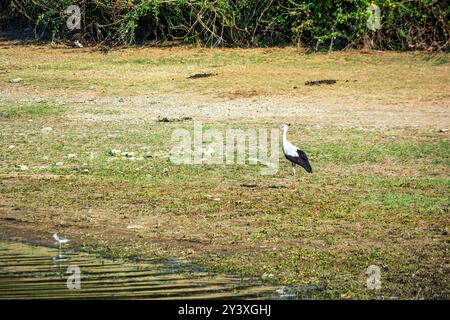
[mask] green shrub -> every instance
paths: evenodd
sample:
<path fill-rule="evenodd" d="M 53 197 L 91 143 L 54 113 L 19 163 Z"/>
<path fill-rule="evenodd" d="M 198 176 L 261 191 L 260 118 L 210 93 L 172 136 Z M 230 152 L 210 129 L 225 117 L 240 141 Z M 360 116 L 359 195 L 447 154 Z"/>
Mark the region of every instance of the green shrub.
<path fill-rule="evenodd" d="M 293 43 L 318 49 L 323 48 L 368 47 L 382 49 L 448 49 L 449 37 L 449 7 L 445 1 L 421 0 L 400 2 L 389 0 L 372 2 L 368 0 L 345 0 L 339 1 L 323 0 L 128 0 L 8 0 L 11 17 L 28 19 L 34 28 L 36 37 L 57 40 L 72 40 L 76 38 L 88 42 L 115 44 L 130 44 L 146 41 L 170 41 L 174 40 L 211 46 L 262 46 L 281 45 Z M 82 30 L 68 30 L 65 23 L 68 16 L 63 12 L 70 4 L 76 4 L 82 9 Z M 380 30 L 369 30 L 366 25 L 369 14 L 366 8 L 372 4 L 380 6 L 382 26 Z"/>

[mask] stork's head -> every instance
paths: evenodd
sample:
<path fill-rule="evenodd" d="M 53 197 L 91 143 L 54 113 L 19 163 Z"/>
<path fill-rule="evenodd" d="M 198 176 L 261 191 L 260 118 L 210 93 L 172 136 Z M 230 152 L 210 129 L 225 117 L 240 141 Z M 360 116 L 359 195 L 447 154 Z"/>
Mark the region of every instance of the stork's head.
<path fill-rule="evenodd" d="M 281 124 L 280 131 L 285 132 L 288 130 L 288 126 L 291 124 L 283 124 L 282 126 Z"/>

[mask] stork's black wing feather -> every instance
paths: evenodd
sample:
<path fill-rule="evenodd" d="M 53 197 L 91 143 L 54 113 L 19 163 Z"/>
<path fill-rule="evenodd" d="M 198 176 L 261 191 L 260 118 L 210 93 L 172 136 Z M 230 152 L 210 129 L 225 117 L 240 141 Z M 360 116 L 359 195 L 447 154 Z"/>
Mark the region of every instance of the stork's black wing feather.
<path fill-rule="evenodd" d="M 297 149 L 298 157 L 294 157 L 286 155 L 286 158 L 291 161 L 299 165 L 305 169 L 308 173 L 312 173 L 312 168 L 307 156 L 305 152 L 299 149 Z"/>

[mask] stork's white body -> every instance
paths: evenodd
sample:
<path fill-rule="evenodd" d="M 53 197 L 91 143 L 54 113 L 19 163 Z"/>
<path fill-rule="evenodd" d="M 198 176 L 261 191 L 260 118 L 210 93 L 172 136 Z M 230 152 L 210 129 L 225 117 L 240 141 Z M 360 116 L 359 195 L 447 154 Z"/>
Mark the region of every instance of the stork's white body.
<path fill-rule="evenodd" d="M 283 152 L 286 155 L 293 157 L 298 157 L 298 155 L 297 150 L 300 149 L 287 140 L 286 133 L 287 135 L 287 128 L 283 130 L 282 144 Z"/>
<path fill-rule="evenodd" d="M 312 173 L 312 168 L 310 164 L 307 156 L 305 152 L 288 141 L 286 135 L 287 135 L 288 125 L 283 124 L 281 128 L 283 136 L 282 137 L 282 146 L 283 152 L 285 156 L 292 164 L 293 173 L 294 179 L 296 174 L 295 165 L 299 165 L 304 168 L 307 172 Z"/>

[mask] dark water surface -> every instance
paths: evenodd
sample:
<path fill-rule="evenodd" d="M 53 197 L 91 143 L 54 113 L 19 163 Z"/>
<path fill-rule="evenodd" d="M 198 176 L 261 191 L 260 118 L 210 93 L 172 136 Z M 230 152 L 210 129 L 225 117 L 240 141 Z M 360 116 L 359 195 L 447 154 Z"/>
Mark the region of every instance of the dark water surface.
<path fill-rule="evenodd" d="M 179 298 L 212 299 L 228 298 L 247 299 L 281 299 L 298 298 L 298 294 L 294 298 L 292 288 L 264 284 L 259 279 L 213 274 L 183 263 L 171 262 L 156 263 L 152 262 L 133 262 L 106 258 L 93 254 L 71 250 L 39 246 L 7 241 L 0 241 L 0 299 L 137 299 L 175 299 Z M 76 270 L 80 270 L 78 283 L 76 276 Z M 79 289 L 74 289 L 77 283 L 81 284 Z"/>

